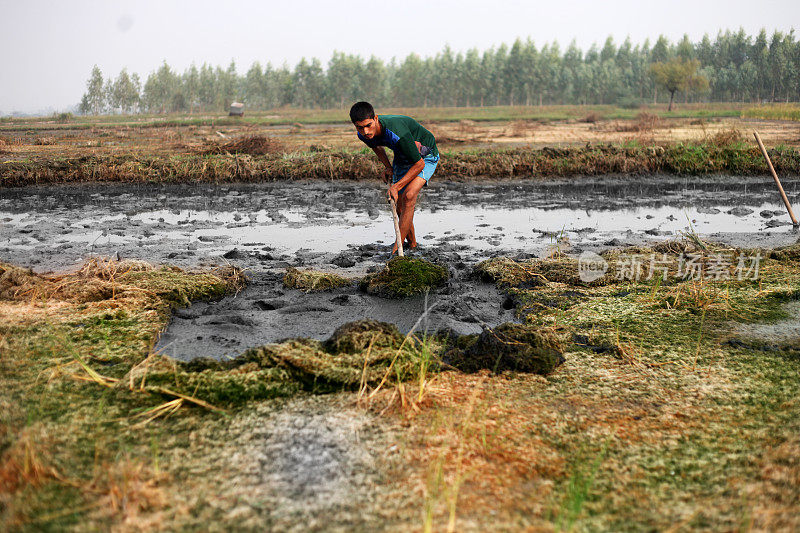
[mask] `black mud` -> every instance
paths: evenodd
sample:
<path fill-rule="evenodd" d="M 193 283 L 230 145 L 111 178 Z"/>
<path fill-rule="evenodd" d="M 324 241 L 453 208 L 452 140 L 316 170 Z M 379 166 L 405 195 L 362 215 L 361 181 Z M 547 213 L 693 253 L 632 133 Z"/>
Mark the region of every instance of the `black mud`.
<path fill-rule="evenodd" d="M 284 287 L 281 273 L 265 272 L 252 272 L 250 285 L 235 297 L 212 303 L 198 303 L 187 309 L 178 310 L 156 348 L 166 354 L 185 361 L 204 356 L 219 358 L 234 357 L 249 347 L 292 337 L 326 339 L 343 323 L 367 318 L 395 324 L 404 334 L 416 327 L 415 331 L 423 334 L 446 330 L 459 334 L 481 333 L 483 327 L 515 320 L 513 306 L 494 285 L 474 280 L 468 264 L 461 262 L 461 268 L 451 267 L 451 275 L 446 285 L 427 294 L 403 299 L 389 299 L 361 291 L 356 280 L 349 286 L 327 291 L 307 293 Z"/>

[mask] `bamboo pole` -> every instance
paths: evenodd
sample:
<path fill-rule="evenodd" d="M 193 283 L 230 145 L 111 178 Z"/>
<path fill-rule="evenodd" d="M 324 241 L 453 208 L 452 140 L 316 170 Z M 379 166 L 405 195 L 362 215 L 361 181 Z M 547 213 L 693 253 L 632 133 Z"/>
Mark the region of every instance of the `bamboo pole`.
<path fill-rule="evenodd" d="M 403 257 L 404 256 L 402 239 L 399 226 L 399 218 L 397 212 L 396 206 L 396 202 L 392 199 L 390 199 L 390 203 L 393 217 L 393 220 L 396 237 L 397 252 L 399 257 Z"/>
<path fill-rule="evenodd" d="M 800 225 L 792 210 L 790 203 L 773 166 L 765 147 L 757 131 L 752 131 L 762 153 L 766 160 L 771 173 L 777 186 L 794 226 Z"/>

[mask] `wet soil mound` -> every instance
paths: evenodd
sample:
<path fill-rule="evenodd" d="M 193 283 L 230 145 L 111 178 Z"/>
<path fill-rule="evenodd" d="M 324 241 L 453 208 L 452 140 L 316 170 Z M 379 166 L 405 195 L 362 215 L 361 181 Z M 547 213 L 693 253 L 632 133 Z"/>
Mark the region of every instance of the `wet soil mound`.
<path fill-rule="evenodd" d="M 486 328 L 480 335 L 469 335 L 458 338 L 455 347 L 446 354 L 445 359 L 452 366 L 464 372 L 471 373 L 486 369 L 496 372 L 501 372 L 506 370 L 546 375 L 551 373 L 565 361 L 563 345 L 553 332 L 521 324 L 505 323 L 493 329 Z"/>
<path fill-rule="evenodd" d="M 366 293 L 388 298 L 404 298 L 419 294 L 444 284 L 449 276 L 446 268 L 418 258 L 402 257 L 395 257 L 389 261 L 386 267 L 381 272 L 367 276 L 362 279 L 361 287 Z"/>
<path fill-rule="evenodd" d="M 353 354 L 361 352 L 367 349 L 371 346 L 375 348 L 398 348 L 404 339 L 395 325 L 368 319 L 358 321 L 347 323 L 337 328 L 333 334 L 324 344 L 325 349 L 333 353 L 342 353 Z"/>
<path fill-rule="evenodd" d="M 777 260 L 782 261 L 789 261 L 800 262 L 800 243 L 796 244 L 777 248 L 771 251 L 770 257 Z"/>

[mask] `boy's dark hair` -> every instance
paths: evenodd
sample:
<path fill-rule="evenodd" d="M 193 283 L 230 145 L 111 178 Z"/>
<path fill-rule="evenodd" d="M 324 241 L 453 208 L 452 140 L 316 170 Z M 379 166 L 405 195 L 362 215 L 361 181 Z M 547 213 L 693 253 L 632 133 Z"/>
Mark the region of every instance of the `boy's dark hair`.
<path fill-rule="evenodd" d="M 365 120 L 374 118 L 375 114 L 373 106 L 370 103 L 363 101 L 355 103 L 350 110 L 350 118 L 353 123 L 359 122 Z"/>

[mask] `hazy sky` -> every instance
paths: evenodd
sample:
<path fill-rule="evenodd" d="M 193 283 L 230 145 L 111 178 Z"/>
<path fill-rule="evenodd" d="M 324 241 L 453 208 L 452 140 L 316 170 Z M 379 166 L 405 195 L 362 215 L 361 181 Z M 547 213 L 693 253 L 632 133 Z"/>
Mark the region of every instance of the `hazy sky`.
<path fill-rule="evenodd" d="M 800 24 L 800 0 L 659 0 L 564 0 L 542 1 L 502 0 L 315 1 L 303 0 L 220 1 L 0 0 L 0 115 L 16 111 L 32 112 L 51 107 L 62 110 L 78 103 L 93 65 L 97 64 L 106 76 L 116 77 L 123 66 L 145 78 L 165 60 L 180 73 L 193 62 L 226 66 L 233 58 L 241 75 L 255 61 L 294 65 L 302 57 L 319 57 L 325 64 L 334 50 L 389 59 L 415 52 L 424 56 L 437 54 L 447 43 L 458 52 L 474 46 L 481 50 L 528 35 L 539 45 L 556 40 L 564 47 L 574 38 L 584 50 L 595 42 L 601 46 L 609 34 L 620 44 L 628 35 L 636 44 L 663 34 L 675 42 L 686 32 L 693 41 L 722 29 L 744 28 L 751 35 L 762 29 L 787 31 Z"/>

